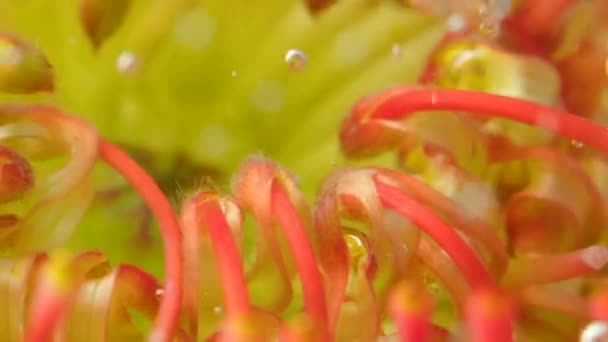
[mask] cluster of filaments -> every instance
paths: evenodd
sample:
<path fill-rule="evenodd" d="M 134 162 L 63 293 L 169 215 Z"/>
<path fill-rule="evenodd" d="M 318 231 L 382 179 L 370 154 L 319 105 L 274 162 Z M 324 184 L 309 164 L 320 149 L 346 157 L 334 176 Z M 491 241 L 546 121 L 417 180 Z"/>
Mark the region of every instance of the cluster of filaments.
<path fill-rule="evenodd" d="M 356 158 L 395 152 L 398 168 L 371 167 L 337 170 L 326 178 L 312 207 L 307 204 L 292 174 L 264 157 L 251 157 L 236 174 L 230 196 L 211 189 L 200 189 L 183 201 L 179 220 L 150 178 L 120 150 L 99 137 L 92 127 L 52 107 L 0 105 L 0 200 L 8 213 L 0 215 L 0 241 L 7 257 L 0 260 L 0 329 L 10 341 L 38 341 L 49 337 L 69 341 L 131 340 L 142 336 L 141 323 L 155 320 L 150 339 L 245 341 L 375 340 L 380 337 L 420 341 L 459 338 L 480 341 L 537 340 L 574 340 L 591 320 L 608 321 L 608 293 L 602 269 L 608 261 L 605 239 L 608 154 L 607 130 L 591 121 L 556 109 L 562 100 L 568 110 L 599 121 L 605 105 L 598 98 L 606 88 L 605 79 L 595 79 L 598 57 L 607 55 L 582 34 L 572 38 L 572 16 L 563 19 L 563 29 L 550 30 L 538 23 L 534 14 L 557 18 L 561 11 L 535 10 L 533 2 L 525 2 L 503 23 L 508 35 L 488 38 L 465 29 L 450 33 L 434 53 L 420 82 L 440 88 L 399 87 L 360 100 L 344 121 L 339 138 L 346 156 Z M 91 251 L 75 255 L 54 251 L 69 238 L 91 199 L 90 173 L 96 160 L 104 160 L 130 180 L 158 218 L 165 243 L 167 277 L 164 286 L 145 271 L 130 265 L 111 266 L 101 252 Z M 29 68 L 0 69 L 2 91 L 27 92 L 53 89 L 49 64 L 35 49 L 11 36 L 0 36 L 3 57 L 30 63 Z M 84 16 L 84 24 L 96 46 L 110 33 L 98 31 L 100 18 Z M 47 160 L 59 160 L 59 169 L 39 166 Z M 581 74 L 574 71 L 591 60 L 591 71 Z M 593 10 L 605 9 L 600 2 L 588 2 Z M 589 93 L 580 93 L 581 82 L 589 85 Z M 560 0 L 558 10 L 574 5 Z M 588 7 L 572 7 L 571 11 L 589 11 Z"/>

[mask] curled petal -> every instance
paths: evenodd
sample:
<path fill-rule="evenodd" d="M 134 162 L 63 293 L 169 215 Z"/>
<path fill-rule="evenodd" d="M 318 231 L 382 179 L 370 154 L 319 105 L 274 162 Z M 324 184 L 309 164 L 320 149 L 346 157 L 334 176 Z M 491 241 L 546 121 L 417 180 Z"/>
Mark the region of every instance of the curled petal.
<path fill-rule="evenodd" d="M 344 300 L 349 271 L 349 263 L 347 245 L 344 241 L 342 227 L 340 220 L 339 204 L 333 188 L 327 190 L 325 185 L 315 207 L 314 218 L 314 226 L 318 240 L 318 247 L 319 263 L 325 279 L 325 286 L 328 303 L 328 323 L 331 335 L 335 328 L 341 306 Z"/>
<path fill-rule="evenodd" d="M 165 257 L 165 265 L 166 279 L 161 302 L 155 320 L 151 339 L 162 340 L 173 337 L 176 333 L 183 294 L 184 281 L 183 276 L 182 243 L 178 220 L 169 201 L 151 177 L 134 161 L 123 151 L 106 140 L 100 139 L 99 156 L 109 165 L 121 174 L 135 189 L 146 203 L 157 220 L 163 240 L 163 246 Z M 178 334 L 183 333 L 178 330 Z"/>
<path fill-rule="evenodd" d="M 495 228 L 491 226 L 481 217 L 467 212 L 454 200 L 435 190 L 416 178 L 408 175 L 402 172 L 398 172 L 387 169 L 378 168 L 378 179 L 380 179 L 388 184 L 394 184 L 413 198 L 435 210 L 449 221 L 453 223 L 455 228 L 467 235 L 473 245 L 479 244 L 481 248 L 488 251 L 491 258 L 489 262 L 490 268 L 496 274 L 502 274 L 507 267 L 508 257 L 505 244 L 501 240 L 496 232 Z M 478 206 L 475 206 L 474 210 L 478 212 L 484 210 Z M 484 201 L 491 201 L 484 197 Z"/>
<path fill-rule="evenodd" d="M 0 260 L 0 293 L 3 297 L 0 300 L 3 304 L 0 313 L 0 326 L 7 341 L 14 342 L 23 341 L 24 337 L 24 333 L 23 329 L 29 308 L 27 305 L 26 299 L 34 285 L 36 280 L 35 275 L 46 256 L 40 255 L 32 255 L 28 257 L 20 259 L 12 259 L 4 258 Z"/>
<path fill-rule="evenodd" d="M 58 170 L 41 178 L 31 194 L 35 204 L 23 217 L 16 228 L 17 235 L 13 241 L 15 249 L 20 253 L 54 247 L 66 241 L 88 205 L 92 197 L 91 192 L 87 185 L 92 169 L 97 157 L 98 137 L 96 130 L 86 123 L 67 115 L 52 107 L 34 106 L 5 105 L 0 107 L 0 137 L 26 157 L 37 160 L 46 160 L 58 156 L 68 156 L 67 162 Z"/>
<path fill-rule="evenodd" d="M 376 178 L 375 183 L 380 198 L 384 206 L 391 208 L 410 219 L 415 224 L 432 237 L 450 256 L 464 274 L 470 286 L 474 289 L 493 285 L 494 281 L 492 277 L 476 255 L 457 233 L 431 211 L 398 189 L 381 181 Z"/>
<path fill-rule="evenodd" d="M 569 155 L 554 149 L 538 147 L 530 148 L 517 148 L 505 146 L 493 153 L 493 159 L 498 161 L 513 160 L 525 160 L 530 178 L 528 186 L 511 196 L 506 204 L 507 227 L 514 251 L 533 251 L 538 252 L 561 251 L 583 246 L 598 239 L 602 225 L 607 221 L 604 197 L 589 175 L 578 161 Z"/>
<path fill-rule="evenodd" d="M 433 272 L 450 294 L 458 307 L 462 306 L 469 295 L 471 290 L 460 271 L 446 253 L 426 238 L 422 238 L 417 249 L 417 256 L 420 261 Z"/>
<path fill-rule="evenodd" d="M 341 341 L 351 341 L 360 338 L 363 340 L 372 340 L 377 336 L 380 329 L 380 322 L 378 313 L 380 309 L 378 302 L 377 295 L 374 290 L 372 281 L 374 277 L 372 273 L 375 264 L 373 247 L 364 234 L 352 231 L 346 231 L 345 236 L 347 243 L 351 268 L 345 300 L 340 307 L 340 313 L 335 330 L 336 330 L 336 340 Z M 367 323 L 354 326 L 352 322 L 366 322 Z"/>
<path fill-rule="evenodd" d="M 153 277 L 133 266 L 127 265 L 119 265 L 109 274 L 85 282 L 77 293 L 73 304 L 65 318 L 62 335 L 63 339 L 77 341 L 98 341 L 134 339 L 141 339 L 144 333 L 133 324 L 132 310 L 138 313 L 146 320 L 151 322 L 158 310 L 161 287 Z"/>
<path fill-rule="evenodd" d="M 235 198 L 239 206 L 244 212 L 249 211 L 253 214 L 256 222 L 255 228 L 257 229 L 256 240 L 255 260 L 250 270 L 246 270 L 249 283 L 252 293 L 264 292 L 266 296 L 252 296 L 254 303 L 264 308 L 280 311 L 286 307 L 292 295 L 290 280 L 293 271 L 283 256 L 281 249 L 281 241 L 275 230 L 271 213 L 271 187 L 277 170 L 275 165 L 270 161 L 260 157 L 253 157 L 246 161 L 244 165 L 234 178 L 232 187 Z M 271 293 L 267 292 L 269 287 L 274 289 Z"/>
<path fill-rule="evenodd" d="M 198 325 L 210 325 L 210 321 L 215 321 L 214 316 L 218 316 L 216 311 L 224 305 L 228 320 L 231 316 L 246 314 L 250 308 L 248 292 L 242 263 L 238 248 L 232 235 L 234 228 L 240 229 L 240 214 L 235 204 L 228 198 L 222 199 L 214 192 L 202 192 L 195 195 L 184 204 L 182 211 L 182 226 L 184 237 L 184 262 L 186 266 L 185 281 L 189 285 L 184 291 L 184 304 L 192 332 L 196 333 Z M 223 294 L 223 302 L 218 300 L 218 294 L 212 282 L 220 282 Z M 205 267 L 204 263 L 215 261 L 216 267 Z M 229 225 L 229 220 L 236 226 Z M 231 220 L 227 218 L 232 216 Z"/>
<path fill-rule="evenodd" d="M 541 284 L 562 281 L 586 275 L 599 270 L 608 263 L 608 249 L 602 246 L 593 246 L 570 252 L 560 254 L 520 257 L 512 261 L 502 283 L 511 287 L 522 287 L 535 284 Z"/>
<path fill-rule="evenodd" d="M 581 322 L 591 317 L 587 311 L 587 302 L 585 298 L 578 294 L 558 289 L 551 288 L 550 286 L 531 286 L 526 288 L 519 294 L 521 305 L 536 309 L 546 310 L 561 314 L 567 317 L 571 320 Z"/>
<path fill-rule="evenodd" d="M 431 336 L 431 327 L 430 318 L 432 310 L 432 299 L 429 294 L 422 289 L 412 284 L 400 283 L 392 292 L 389 302 L 389 309 L 397 323 L 400 339 L 406 341 L 429 341 Z"/>
<path fill-rule="evenodd" d="M 379 95 L 368 96 L 357 103 L 352 110 L 351 115 L 346 117 L 343 122 L 340 133 L 340 138 L 341 148 L 344 154 L 349 157 L 363 157 L 377 154 L 391 147 L 398 145 L 403 138 L 402 128 L 399 123 L 382 120 L 375 120 L 372 116 L 375 109 L 389 98 L 400 95 L 409 91 L 409 88 L 398 88 Z"/>
<path fill-rule="evenodd" d="M 32 93 L 42 91 L 52 91 L 54 87 L 54 80 L 52 68 L 45 56 L 37 49 L 29 44 L 11 35 L 4 33 L 0 33 L 0 92 L 17 93 Z"/>
<path fill-rule="evenodd" d="M 37 282 L 33 290 L 30 304 L 28 328 L 25 337 L 25 341 L 40 341 L 46 339 L 54 330 L 57 336 L 61 336 L 61 332 L 55 330 L 58 324 L 63 320 L 75 298 L 79 288 L 86 279 L 103 275 L 109 271 L 109 267 L 105 257 L 101 252 L 94 251 L 83 253 L 73 258 L 67 253 L 56 252 L 44 259 L 35 278 Z"/>
<path fill-rule="evenodd" d="M 34 187 L 34 173 L 31 164 L 24 158 L 8 147 L 0 145 L 0 203 L 7 202 L 21 197 L 25 193 Z"/>
<path fill-rule="evenodd" d="M 322 335 L 324 340 L 328 338 L 327 316 L 326 299 L 320 273 L 310 240 L 306 234 L 306 230 L 295 207 L 289 197 L 288 193 L 279 181 L 275 180 L 272 187 L 272 208 L 273 214 L 282 229 L 294 257 L 295 264 L 299 274 L 302 287 L 305 308 L 309 316 L 318 324 L 322 324 Z"/>
<path fill-rule="evenodd" d="M 331 216 L 336 224 L 330 229 L 341 230 L 343 226 L 339 220 L 351 220 L 356 225 L 363 224 L 362 230 L 366 232 L 379 267 L 377 273 L 383 275 L 374 277 L 373 288 L 378 302 L 382 303 L 392 282 L 400 276 L 407 276 L 409 270 L 408 266 L 414 256 L 420 232 L 412 226 L 410 222 L 390 210 L 383 209 L 379 200 L 372 178 L 375 172 L 371 169 L 337 171 L 324 182 L 322 193 L 324 198 L 322 203 L 327 205 L 324 209 L 336 210 L 338 213 L 324 213 Z"/>
<path fill-rule="evenodd" d="M 373 118 L 393 121 L 417 111 L 430 110 L 446 110 L 467 111 L 483 117 L 499 117 L 535 126 L 560 135 L 566 138 L 574 139 L 608 153 L 608 142 L 606 129 L 600 125 L 566 112 L 554 108 L 523 100 L 475 91 L 467 91 L 451 89 L 425 89 L 406 87 L 399 87 L 386 92 L 383 102 L 373 107 L 366 115 Z"/>

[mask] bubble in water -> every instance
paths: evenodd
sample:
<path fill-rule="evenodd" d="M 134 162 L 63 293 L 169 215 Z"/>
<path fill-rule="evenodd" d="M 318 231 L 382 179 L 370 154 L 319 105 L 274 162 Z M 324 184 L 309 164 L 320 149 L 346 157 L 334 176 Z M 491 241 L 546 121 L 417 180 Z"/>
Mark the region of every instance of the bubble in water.
<path fill-rule="evenodd" d="M 402 56 L 403 54 L 403 48 L 398 44 L 393 44 L 392 48 L 391 49 L 391 54 L 396 58 L 398 58 Z"/>
<path fill-rule="evenodd" d="M 215 306 L 213 309 L 215 314 L 221 314 L 223 312 L 223 308 L 220 306 Z"/>
<path fill-rule="evenodd" d="M 580 342 L 597 342 L 604 341 L 608 340 L 608 325 L 604 322 L 597 321 L 589 324 L 585 327 L 580 336 Z"/>
<path fill-rule="evenodd" d="M 233 77 L 237 77 L 238 76 L 238 72 L 236 70 L 232 70 L 231 72 L 231 76 Z"/>
<path fill-rule="evenodd" d="M 162 298 L 160 297 L 164 296 L 164 289 L 157 289 L 155 293 L 155 294 L 157 298 Z"/>
<path fill-rule="evenodd" d="M 138 67 L 138 63 L 136 55 L 132 52 L 128 51 L 123 51 L 118 57 L 116 63 L 117 68 L 119 72 L 127 74 L 131 74 L 136 72 Z"/>
<path fill-rule="evenodd" d="M 302 51 L 298 49 L 289 49 L 285 56 L 285 61 L 291 70 L 298 71 L 302 70 L 306 67 L 307 61 L 307 55 Z"/>

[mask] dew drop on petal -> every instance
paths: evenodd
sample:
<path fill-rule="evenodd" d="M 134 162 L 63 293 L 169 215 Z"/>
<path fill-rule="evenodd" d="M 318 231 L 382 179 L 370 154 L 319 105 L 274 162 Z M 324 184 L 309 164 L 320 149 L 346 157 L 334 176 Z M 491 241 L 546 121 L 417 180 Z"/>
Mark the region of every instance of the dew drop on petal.
<path fill-rule="evenodd" d="M 132 74 L 136 72 L 138 67 L 138 61 L 136 55 L 132 52 L 128 51 L 124 51 L 120 53 L 117 59 L 116 64 L 118 71 L 125 74 Z"/>
<path fill-rule="evenodd" d="M 164 289 L 157 289 L 155 293 L 156 297 L 159 298 L 160 298 L 164 296 Z"/>
<path fill-rule="evenodd" d="M 580 342 L 599 342 L 608 340 L 608 325 L 604 322 L 599 321 L 595 321 L 587 325 L 583 330 L 580 336 Z"/>
<path fill-rule="evenodd" d="M 289 49 L 285 55 L 285 61 L 290 69 L 294 71 L 299 71 L 303 70 L 306 66 L 308 57 L 304 52 L 298 49 Z"/>

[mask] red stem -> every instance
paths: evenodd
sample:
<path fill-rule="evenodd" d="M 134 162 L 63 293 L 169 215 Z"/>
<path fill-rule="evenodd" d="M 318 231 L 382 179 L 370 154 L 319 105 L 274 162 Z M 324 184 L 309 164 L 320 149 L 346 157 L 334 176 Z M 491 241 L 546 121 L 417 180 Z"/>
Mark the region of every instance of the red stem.
<path fill-rule="evenodd" d="M 220 275 L 222 288 L 227 315 L 232 316 L 239 316 L 247 313 L 250 309 L 250 304 L 248 291 L 244 273 L 242 260 L 236 244 L 234 240 L 229 226 L 222 211 L 217 202 L 209 201 L 205 201 L 199 208 L 202 217 L 210 234 Z"/>
<path fill-rule="evenodd" d="M 494 287 L 495 283 L 488 271 L 476 255 L 452 227 L 443 222 L 440 218 L 429 209 L 398 189 L 375 179 L 376 188 L 381 201 L 383 205 L 395 210 L 405 216 L 421 229 L 431 236 L 448 254 L 459 268 L 473 289 L 489 287 Z"/>
<path fill-rule="evenodd" d="M 388 98 L 373 110 L 372 116 L 377 119 L 395 120 L 417 111 L 434 110 L 466 111 L 485 116 L 493 117 L 500 117 L 517 121 L 543 128 L 568 138 L 577 140 L 583 143 L 596 148 L 603 152 L 608 153 L 608 130 L 604 127 L 589 120 L 561 110 L 527 101 L 504 96 L 472 91 L 449 89 L 420 89 L 412 88 L 405 91 L 398 91 L 390 90 L 396 95 Z M 556 126 L 552 120 L 547 120 L 548 116 L 554 117 L 558 123 Z"/>
<path fill-rule="evenodd" d="M 109 165 L 119 172 L 136 190 L 142 197 L 159 223 L 162 236 L 165 259 L 166 282 L 162 299 L 151 336 L 153 336 L 155 341 L 171 341 L 174 335 L 180 315 L 183 287 L 183 265 L 181 249 L 181 234 L 178 220 L 168 200 L 154 181 L 131 157 L 119 148 L 104 139 L 99 140 L 99 155 Z"/>
<path fill-rule="evenodd" d="M 272 212 L 281 227 L 293 254 L 302 285 L 304 301 L 306 310 L 310 317 L 318 323 L 323 324 L 326 332 L 323 336 L 328 336 L 327 325 L 327 309 L 325 299 L 324 289 L 322 280 L 309 238 L 306 233 L 305 229 L 296 209 L 290 200 L 288 195 L 279 182 L 275 180 L 272 185 L 272 198 L 271 200 Z"/>
<path fill-rule="evenodd" d="M 431 340 L 432 332 L 430 318 L 432 310 L 432 299 L 428 293 L 422 290 L 412 288 L 406 284 L 398 285 L 389 300 L 389 304 L 391 313 L 397 324 L 398 333 L 401 341 L 415 341 L 424 342 Z"/>
<path fill-rule="evenodd" d="M 513 324 L 515 313 L 512 303 L 502 295 L 491 291 L 487 291 L 483 290 L 472 295 L 467 303 L 466 312 L 467 324 L 469 335 L 469 341 L 478 342 L 504 342 L 513 341 Z"/>
<path fill-rule="evenodd" d="M 495 267 L 496 274 L 503 274 L 507 266 L 509 257 L 506 251 L 505 245 L 492 227 L 480 219 L 467 217 L 460 206 L 452 199 L 446 196 L 430 187 L 422 181 L 408 174 L 387 169 L 377 168 L 382 174 L 387 176 L 389 180 L 394 180 L 402 184 L 405 192 L 416 200 L 437 211 L 453 224 L 456 228 L 474 240 L 480 241 L 493 255 L 490 265 Z"/>

